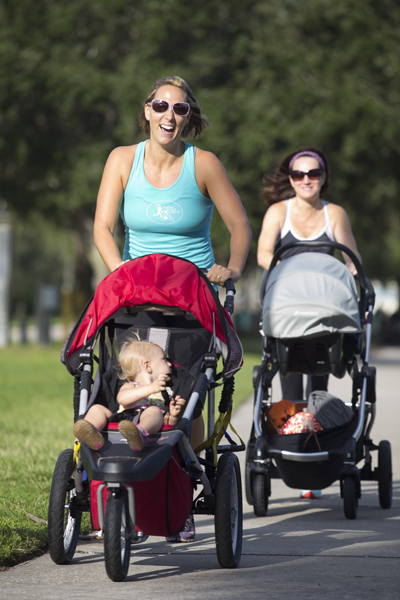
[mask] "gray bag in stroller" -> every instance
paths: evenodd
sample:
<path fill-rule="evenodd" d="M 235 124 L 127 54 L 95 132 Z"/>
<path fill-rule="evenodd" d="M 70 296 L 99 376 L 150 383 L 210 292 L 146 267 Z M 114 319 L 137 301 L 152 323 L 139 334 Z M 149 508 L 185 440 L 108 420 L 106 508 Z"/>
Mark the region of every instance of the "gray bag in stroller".
<path fill-rule="evenodd" d="M 332 427 L 336 427 L 344 424 L 350 421 L 354 413 L 342 400 L 331 394 L 325 391 L 315 391 L 310 393 L 308 401 L 308 412 L 314 415 L 318 422 L 324 429 Z"/>

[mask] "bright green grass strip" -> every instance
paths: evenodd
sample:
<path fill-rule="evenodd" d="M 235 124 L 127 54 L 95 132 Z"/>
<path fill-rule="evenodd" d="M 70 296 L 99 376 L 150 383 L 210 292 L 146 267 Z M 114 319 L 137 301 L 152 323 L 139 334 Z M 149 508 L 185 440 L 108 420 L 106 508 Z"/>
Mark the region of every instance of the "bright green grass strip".
<path fill-rule="evenodd" d="M 72 432 L 73 418 L 73 378 L 60 363 L 60 347 L 13 346 L 0 350 L 0 567 L 11 566 L 47 551 L 47 525 L 30 520 L 28 513 L 47 521 L 48 502 L 54 466 L 59 454 L 66 448 L 72 448 L 74 439 Z M 260 354 L 246 352 L 243 367 L 235 376 L 234 410 L 252 394 L 252 368 L 260 362 Z"/>
<path fill-rule="evenodd" d="M 72 446 L 74 438 L 72 433 L 73 417 L 72 399 L 73 389 L 73 379 L 60 362 L 60 347 L 41 348 L 30 346 L 12 346 L 0 350 L 0 495 L 0 566 L 9 566 L 46 551 L 47 547 L 47 524 L 35 522 L 29 518 L 28 513 L 47 521 L 48 498 L 55 462 L 61 451 Z"/>

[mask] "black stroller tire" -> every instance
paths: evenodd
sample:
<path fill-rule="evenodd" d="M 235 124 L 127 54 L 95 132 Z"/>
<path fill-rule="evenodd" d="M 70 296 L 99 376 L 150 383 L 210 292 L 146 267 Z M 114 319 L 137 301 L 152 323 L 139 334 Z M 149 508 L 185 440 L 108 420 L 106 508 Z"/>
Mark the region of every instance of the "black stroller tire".
<path fill-rule="evenodd" d="M 131 530 L 127 494 L 125 490 L 120 490 L 110 493 L 107 498 L 104 533 L 104 551 L 106 571 L 109 578 L 115 582 L 122 581 L 127 576 L 129 568 L 131 545 Z"/>
<path fill-rule="evenodd" d="M 245 494 L 247 503 L 251 506 L 254 504 L 254 501 L 252 489 L 252 484 L 250 472 L 254 451 L 248 443 L 246 451 L 245 468 Z"/>
<path fill-rule="evenodd" d="M 350 475 L 346 475 L 343 480 L 343 491 L 344 513 L 346 518 L 350 520 L 356 519 L 358 511 L 358 498 L 355 478 Z"/>
<path fill-rule="evenodd" d="M 243 527 L 243 513 L 241 479 L 239 462 L 237 458 L 234 454 L 227 452 L 222 455 L 218 462 L 215 494 L 216 498 L 215 513 L 215 528 L 216 548 L 218 561 L 221 567 L 226 568 L 234 568 L 238 566 L 241 558 Z"/>
<path fill-rule="evenodd" d="M 74 519 L 70 513 L 70 503 L 75 494 L 75 482 L 72 476 L 72 472 L 74 463 L 72 449 L 66 449 L 59 456 L 56 463 L 52 480 L 49 502 L 48 515 L 48 535 L 49 551 L 51 559 L 57 564 L 66 564 L 70 562 L 74 556 L 79 537 L 81 518 L 83 513 L 79 512 Z"/>
<path fill-rule="evenodd" d="M 268 476 L 268 474 L 262 475 L 264 474 L 257 473 L 253 479 L 253 487 L 254 507 L 254 511 L 255 515 L 259 517 L 263 517 L 267 515 L 268 507 L 268 502 L 269 498 L 268 493 L 268 487 L 266 479 Z"/>
<path fill-rule="evenodd" d="M 378 452 L 378 485 L 380 506 L 385 509 L 391 508 L 392 502 L 392 466 L 391 445 L 389 441 L 384 440 L 379 443 Z"/>

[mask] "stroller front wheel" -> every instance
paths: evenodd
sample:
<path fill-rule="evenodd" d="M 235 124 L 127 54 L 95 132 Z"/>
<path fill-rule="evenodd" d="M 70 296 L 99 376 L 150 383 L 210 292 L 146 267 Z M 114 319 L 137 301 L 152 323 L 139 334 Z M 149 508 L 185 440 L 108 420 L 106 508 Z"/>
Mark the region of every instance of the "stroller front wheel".
<path fill-rule="evenodd" d="M 57 460 L 53 476 L 49 500 L 48 517 L 48 533 L 49 551 L 51 559 L 57 564 L 66 564 L 71 562 L 75 552 L 79 536 L 82 513 L 78 512 L 74 518 L 71 514 L 71 510 L 73 499 L 76 494 L 75 482 L 72 476 L 72 471 L 74 466 L 73 453 L 73 449 L 67 449 L 61 453 Z"/>
<path fill-rule="evenodd" d="M 107 499 L 104 530 L 104 550 L 106 571 L 109 578 L 115 582 L 122 581 L 127 576 L 129 568 L 131 545 L 131 529 L 127 493 L 124 489 L 116 492 L 112 492 L 108 495 Z"/>
<path fill-rule="evenodd" d="M 358 500 L 355 477 L 348 475 L 343 478 L 343 491 L 344 513 L 346 518 L 351 520 L 357 518 L 358 508 Z"/>
<path fill-rule="evenodd" d="M 221 567 L 226 568 L 234 568 L 238 566 L 241 558 L 243 525 L 242 491 L 241 487 L 240 466 L 237 457 L 229 452 L 222 455 L 217 466 L 215 518 L 215 528 L 216 548 L 218 561 Z"/>
<path fill-rule="evenodd" d="M 254 500 L 252 486 L 252 479 L 250 471 L 251 471 L 252 462 L 254 458 L 254 440 L 250 439 L 247 445 L 245 464 L 245 492 L 246 500 L 249 505 L 254 505 Z"/>
<path fill-rule="evenodd" d="M 259 473 L 254 476 L 253 483 L 254 512 L 257 517 L 263 517 L 267 515 L 268 507 L 269 494 L 268 493 L 268 475 L 267 473 L 264 475 Z"/>
<path fill-rule="evenodd" d="M 392 503 L 392 467 L 391 446 L 390 442 L 386 440 L 382 440 L 379 444 L 378 451 L 378 480 L 379 500 L 381 508 L 387 509 L 391 507 Z"/>

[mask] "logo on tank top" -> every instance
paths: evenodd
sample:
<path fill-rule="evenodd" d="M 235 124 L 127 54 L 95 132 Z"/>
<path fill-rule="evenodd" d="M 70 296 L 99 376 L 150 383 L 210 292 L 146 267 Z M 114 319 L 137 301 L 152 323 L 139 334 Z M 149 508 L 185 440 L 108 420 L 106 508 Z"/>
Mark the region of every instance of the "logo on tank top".
<path fill-rule="evenodd" d="M 155 223 L 168 225 L 177 223 L 183 216 L 183 211 L 181 207 L 176 203 L 171 201 L 171 202 L 162 203 L 156 202 L 153 203 L 147 208 L 146 213 L 148 218 Z"/>

